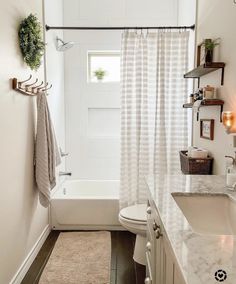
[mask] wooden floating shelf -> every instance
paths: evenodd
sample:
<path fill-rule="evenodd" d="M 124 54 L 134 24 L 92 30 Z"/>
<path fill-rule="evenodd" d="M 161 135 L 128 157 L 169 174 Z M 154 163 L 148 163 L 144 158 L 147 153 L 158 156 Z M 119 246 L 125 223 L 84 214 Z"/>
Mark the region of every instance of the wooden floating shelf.
<path fill-rule="evenodd" d="M 215 99 L 211 99 L 206 100 L 202 100 L 201 103 L 200 107 L 209 106 L 216 106 L 218 105 L 222 106 L 224 105 L 224 101 L 223 100 Z M 187 103 L 183 105 L 183 108 L 192 108 L 193 106 L 193 104 L 191 103 Z"/>
<path fill-rule="evenodd" d="M 197 67 L 190 71 L 185 74 L 184 73 L 184 78 L 198 78 L 198 79 L 200 82 L 199 78 L 207 74 L 215 71 L 220 69 L 222 70 L 221 77 L 221 85 L 223 85 L 224 81 L 224 71 L 225 63 L 223 62 L 214 62 L 210 63 L 206 63 Z"/>
<path fill-rule="evenodd" d="M 225 67 L 225 63 L 221 62 L 214 62 L 210 63 L 206 63 L 202 65 L 200 65 L 192 70 L 185 74 L 184 73 L 184 78 L 198 78 L 202 76 L 215 71 L 219 69 L 221 69 Z"/>
<path fill-rule="evenodd" d="M 216 106 L 220 106 L 220 122 L 222 122 L 221 117 L 221 113 L 222 115 L 223 109 L 224 101 L 219 99 L 205 99 L 207 100 L 202 100 L 200 105 L 199 107 Z M 187 103 L 183 105 L 183 108 L 193 108 L 193 104 L 191 103 Z M 198 119 L 198 114 L 197 116 L 197 121 Z"/>

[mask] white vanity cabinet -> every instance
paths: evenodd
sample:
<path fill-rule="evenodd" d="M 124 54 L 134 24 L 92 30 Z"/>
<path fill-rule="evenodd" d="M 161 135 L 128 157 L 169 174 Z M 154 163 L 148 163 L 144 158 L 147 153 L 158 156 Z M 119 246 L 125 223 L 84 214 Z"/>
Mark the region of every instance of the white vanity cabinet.
<path fill-rule="evenodd" d="M 145 284 L 186 284 L 179 269 L 178 265 L 176 261 L 165 231 L 159 215 L 151 199 L 149 199 L 147 207 L 147 237 L 146 254 L 147 264 Z"/>

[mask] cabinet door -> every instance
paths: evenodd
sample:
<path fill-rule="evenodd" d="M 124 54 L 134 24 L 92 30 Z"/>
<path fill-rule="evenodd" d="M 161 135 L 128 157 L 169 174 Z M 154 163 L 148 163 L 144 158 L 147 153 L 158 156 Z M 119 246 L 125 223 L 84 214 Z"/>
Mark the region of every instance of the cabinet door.
<path fill-rule="evenodd" d="M 163 235 L 163 284 L 174 284 L 174 258 L 173 258 L 171 250 L 167 241 L 165 237 L 165 235 Z"/>
<path fill-rule="evenodd" d="M 163 280 L 164 262 L 164 252 L 163 241 L 162 236 L 158 237 L 155 234 L 155 251 L 156 257 L 155 261 L 156 275 L 156 284 L 163 284 Z M 160 223 L 157 218 L 156 221 L 155 219 L 156 223 L 160 225 Z"/>
<path fill-rule="evenodd" d="M 152 206 L 151 211 L 148 215 L 147 213 L 147 239 L 146 254 L 149 259 L 150 263 L 150 267 L 152 274 L 153 278 L 155 278 L 155 239 L 153 225 L 155 222 L 155 210 Z"/>
<path fill-rule="evenodd" d="M 153 205 L 151 199 L 149 204 L 151 208 L 150 214 L 148 215 L 147 226 L 147 240 L 151 245 L 151 249 L 147 251 L 146 256 L 148 264 L 147 267 L 147 283 L 158 284 L 186 284 L 181 273 L 177 264 L 171 247 L 167 237 L 162 223 L 158 213 L 155 209 Z M 155 223 L 159 227 L 155 229 Z"/>
<path fill-rule="evenodd" d="M 160 239 L 155 241 L 156 260 L 156 284 L 163 284 L 162 277 L 162 268 L 163 270 L 162 266 L 163 262 L 162 261 L 163 257 L 162 254 L 163 256 L 162 240 L 161 241 Z"/>

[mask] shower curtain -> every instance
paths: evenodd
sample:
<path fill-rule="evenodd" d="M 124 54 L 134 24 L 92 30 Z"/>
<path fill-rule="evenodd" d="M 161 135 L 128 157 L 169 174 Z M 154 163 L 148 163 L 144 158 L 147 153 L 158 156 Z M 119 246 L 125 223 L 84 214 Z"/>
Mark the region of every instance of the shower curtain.
<path fill-rule="evenodd" d="M 125 31 L 122 36 L 121 69 L 121 146 L 121 168 L 120 191 L 120 208 L 139 203 L 146 203 L 147 198 L 146 194 L 145 177 L 149 174 L 173 174 L 180 173 L 179 156 L 179 150 L 186 149 L 188 138 L 187 113 L 181 106 L 187 101 L 188 81 L 182 77 L 186 73 L 188 66 L 188 47 L 189 31 L 175 32 L 167 32 L 163 31 L 142 33 L 144 32 L 133 32 Z"/>

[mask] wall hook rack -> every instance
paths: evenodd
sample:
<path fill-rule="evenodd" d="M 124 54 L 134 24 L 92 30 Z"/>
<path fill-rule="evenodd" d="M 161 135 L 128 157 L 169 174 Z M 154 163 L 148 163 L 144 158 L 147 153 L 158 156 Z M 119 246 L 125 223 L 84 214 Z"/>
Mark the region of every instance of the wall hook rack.
<path fill-rule="evenodd" d="M 40 87 L 37 88 L 37 93 L 39 93 L 39 92 L 44 90 L 48 85 L 50 83 L 47 82 L 44 86 Z"/>
<path fill-rule="evenodd" d="M 52 83 L 50 86 L 44 89 L 41 90 L 44 91 L 44 92 L 52 88 Z"/>
<path fill-rule="evenodd" d="M 12 81 L 12 89 L 24 95 L 31 96 L 36 96 L 38 93 L 47 91 L 48 90 L 52 88 L 52 83 L 48 88 L 49 83 L 44 84 L 43 80 L 39 85 L 34 85 L 38 82 L 38 78 L 33 82 L 31 83 L 29 82 L 32 78 L 32 75 L 30 75 L 29 78 L 23 81 L 19 81 L 17 78 L 13 78 Z M 28 82 L 30 83 L 27 84 L 25 83 Z"/>

